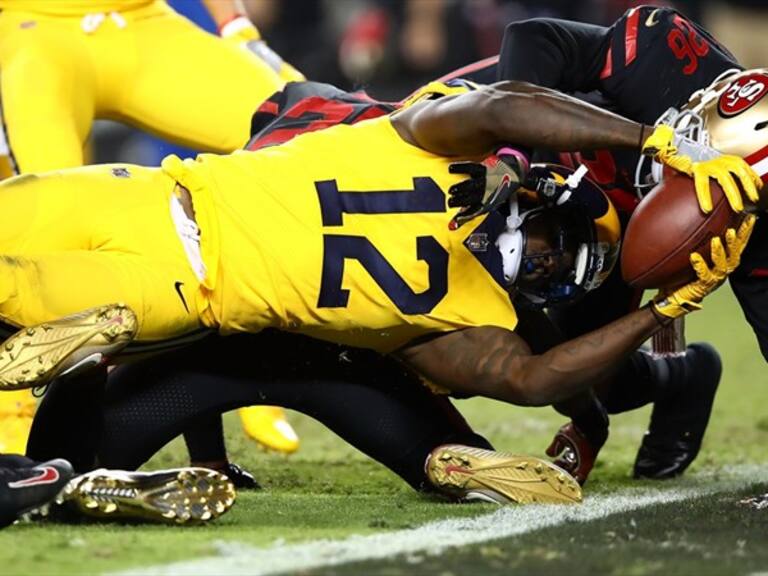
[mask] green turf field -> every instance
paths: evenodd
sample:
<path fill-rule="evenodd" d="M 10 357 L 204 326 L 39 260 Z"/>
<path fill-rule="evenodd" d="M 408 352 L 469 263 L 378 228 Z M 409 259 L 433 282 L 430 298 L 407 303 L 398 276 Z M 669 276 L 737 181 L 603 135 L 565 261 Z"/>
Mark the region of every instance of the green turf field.
<path fill-rule="evenodd" d="M 735 504 L 744 495 L 768 489 L 768 375 L 754 340 L 728 288 L 706 301 L 705 309 L 688 320 L 688 341 L 708 339 L 723 353 L 725 373 L 703 451 L 687 478 L 667 483 L 633 482 L 627 477 L 649 413 L 645 410 L 612 419 L 611 436 L 585 492 L 588 498 L 579 511 L 548 507 L 500 511 L 490 505 L 454 505 L 419 496 L 391 473 L 360 455 L 314 422 L 299 415 L 292 416 L 303 442 L 301 452 L 289 458 L 262 453 L 242 437 L 235 418 L 227 418 L 231 458 L 254 472 L 265 489 L 258 493 L 241 493 L 233 511 L 208 527 L 16 525 L 0 533 L 0 574 L 64 574 L 99 573 L 151 567 L 150 573 L 267 573 L 280 569 L 315 574 L 428 574 L 455 575 L 471 573 L 518 574 L 584 573 L 631 574 L 768 574 L 768 510 L 756 511 Z M 541 454 L 563 419 L 549 409 L 520 409 L 485 400 L 468 400 L 458 404 L 470 422 L 501 449 Z M 185 453 L 177 442 L 152 460 L 152 468 L 184 464 Z M 475 543 L 454 548 L 453 539 Z M 162 569 L 163 564 L 182 561 L 189 563 Z M 384 559 L 367 561 L 379 553 Z"/>

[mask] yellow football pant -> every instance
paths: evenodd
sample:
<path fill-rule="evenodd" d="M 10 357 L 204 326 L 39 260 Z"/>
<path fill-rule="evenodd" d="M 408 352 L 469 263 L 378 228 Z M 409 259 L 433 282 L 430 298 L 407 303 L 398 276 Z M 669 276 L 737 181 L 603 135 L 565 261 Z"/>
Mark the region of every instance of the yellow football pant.
<path fill-rule="evenodd" d="M 0 12 L 0 88 L 3 118 L 10 152 L 19 173 L 39 172 L 82 165 L 84 146 L 94 118 L 107 118 L 127 122 L 175 142 L 203 150 L 226 153 L 241 147 L 248 140 L 251 115 L 260 103 L 285 84 L 278 74 L 258 57 L 237 46 L 205 32 L 159 0 L 147 6 L 121 12 L 117 18 L 107 15 L 93 31 L 85 32 L 82 16 L 68 17 L 9 10 Z"/>
<path fill-rule="evenodd" d="M 13 324 L 25 326 L 56 319 L 94 306 L 123 301 L 136 313 L 139 321 L 138 339 L 150 340 L 167 339 L 202 327 L 198 311 L 199 283 L 189 262 L 171 216 L 171 200 L 175 186 L 174 180 L 159 169 L 119 165 L 101 165 L 12 178 L 0 184 L 0 317 Z"/>

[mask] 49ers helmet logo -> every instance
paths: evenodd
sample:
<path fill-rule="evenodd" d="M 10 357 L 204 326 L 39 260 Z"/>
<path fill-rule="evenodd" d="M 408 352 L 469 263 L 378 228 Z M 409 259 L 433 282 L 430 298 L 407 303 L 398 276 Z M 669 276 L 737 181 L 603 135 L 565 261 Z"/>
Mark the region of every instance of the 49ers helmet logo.
<path fill-rule="evenodd" d="M 763 98 L 768 91 L 768 75 L 760 73 L 756 73 L 742 77 L 734 81 L 720 97 L 718 104 L 718 111 L 721 116 L 728 117 L 735 116 L 747 110 Z"/>

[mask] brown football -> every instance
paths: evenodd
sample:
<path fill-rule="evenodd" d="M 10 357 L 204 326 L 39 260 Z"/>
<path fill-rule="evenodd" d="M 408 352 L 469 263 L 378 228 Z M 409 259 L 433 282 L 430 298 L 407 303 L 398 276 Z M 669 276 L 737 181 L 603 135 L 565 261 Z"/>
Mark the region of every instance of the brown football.
<path fill-rule="evenodd" d="M 622 246 L 621 267 L 624 280 L 631 285 L 640 288 L 667 288 L 679 286 L 694 279 L 695 275 L 689 261 L 690 252 L 698 251 L 710 263 L 710 240 L 715 236 L 723 236 L 729 227 L 737 228 L 744 216 L 732 212 L 719 184 L 713 180 L 709 180 L 714 209 L 707 215 L 699 209 L 693 179 L 683 174 L 666 169 L 663 180 L 642 201 L 633 214 L 627 227 Z"/>

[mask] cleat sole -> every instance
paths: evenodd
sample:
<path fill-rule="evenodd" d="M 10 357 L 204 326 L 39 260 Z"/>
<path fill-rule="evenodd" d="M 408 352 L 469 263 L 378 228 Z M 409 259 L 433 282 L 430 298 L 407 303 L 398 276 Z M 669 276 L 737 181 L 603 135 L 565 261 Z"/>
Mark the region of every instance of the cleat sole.
<path fill-rule="evenodd" d="M 135 337 L 138 327 L 135 314 L 124 304 L 112 304 L 91 309 L 54 321 L 20 330 L 4 342 L 0 358 L 0 390 L 17 390 L 45 385 L 60 375 L 76 373 L 88 367 L 101 363 L 108 357 L 120 351 Z"/>
<path fill-rule="evenodd" d="M 568 504 L 582 502 L 581 488 L 576 480 L 563 470 L 550 462 L 530 456 L 522 456 L 459 445 L 445 445 L 433 451 L 427 465 L 427 474 L 432 484 L 445 493 L 463 500 L 479 500 L 504 504 L 512 503 L 523 504 L 533 503 Z"/>
<path fill-rule="evenodd" d="M 71 481 L 60 496 L 60 503 L 73 507 L 88 516 L 104 519 L 133 519 L 173 524 L 199 524 L 215 519 L 228 511 L 235 502 L 236 495 L 234 487 L 224 474 L 204 468 L 187 468 L 183 469 L 144 473 L 136 473 L 106 470 L 97 470 L 79 477 Z"/>

